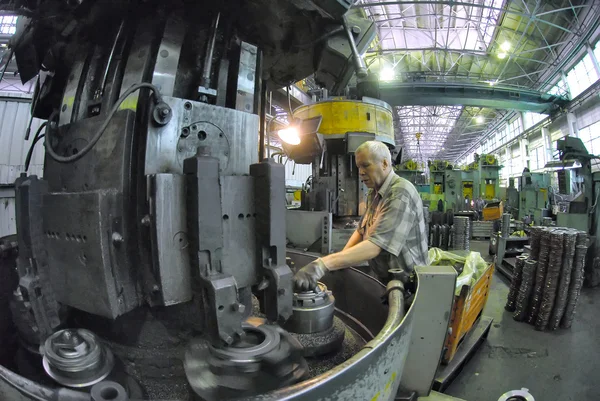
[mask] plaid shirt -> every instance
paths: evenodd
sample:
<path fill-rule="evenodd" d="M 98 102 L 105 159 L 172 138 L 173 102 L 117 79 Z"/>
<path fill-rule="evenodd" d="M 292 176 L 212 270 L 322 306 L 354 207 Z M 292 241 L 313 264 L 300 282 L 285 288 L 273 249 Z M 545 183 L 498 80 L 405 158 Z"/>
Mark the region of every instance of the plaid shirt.
<path fill-rule="evenodd" d="M 422 201 L 415 187 L 407 180 L 398 176 L 392 170 L 377 192 L 372 189 L 368 192 L 367 209 L 360 222 L 358 230 L 364 240 L 368 240 L 381 248 L 381 253 L 375 258 L 369 261 L 369 265 L 382 280 L 387 281 L 389 269 L 400 269 L 410 274 L 416 265 L 428 265 L 428 246 Z"/>

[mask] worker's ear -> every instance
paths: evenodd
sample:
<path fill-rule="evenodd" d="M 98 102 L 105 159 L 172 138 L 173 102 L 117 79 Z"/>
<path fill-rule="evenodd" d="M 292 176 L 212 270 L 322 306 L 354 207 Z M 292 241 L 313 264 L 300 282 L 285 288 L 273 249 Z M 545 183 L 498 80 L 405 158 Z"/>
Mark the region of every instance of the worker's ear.
<path fill-rule="evenodd" d="M 387 170 L 387 169 L 390 165 L 390 163 L 387 158 L 383 158 L 382 163 L 383 161 L 383 169 L 386 170 Z"/>

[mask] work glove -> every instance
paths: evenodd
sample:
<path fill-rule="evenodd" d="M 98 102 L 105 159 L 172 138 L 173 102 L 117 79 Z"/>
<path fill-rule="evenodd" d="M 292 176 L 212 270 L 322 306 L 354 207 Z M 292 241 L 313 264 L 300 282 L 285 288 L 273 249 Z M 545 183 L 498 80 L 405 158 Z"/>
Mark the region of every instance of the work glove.
<path fill-rule="evenodd" d="M 312 262 L 301 268 L 295 275 L 293 279 L 294 283 L 295 290 L 298 292 L 313 290 L 315 289 L 320 278 L 322 278 L 328 270 L 327 267 L 320 257 Z"/>

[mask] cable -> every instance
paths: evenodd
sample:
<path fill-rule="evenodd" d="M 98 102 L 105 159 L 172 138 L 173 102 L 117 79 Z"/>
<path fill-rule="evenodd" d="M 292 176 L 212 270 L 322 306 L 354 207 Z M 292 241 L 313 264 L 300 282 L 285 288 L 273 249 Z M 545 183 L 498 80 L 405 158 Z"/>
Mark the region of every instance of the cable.
<path fill-rule="evenodd" d="M 25 164 L 25 172 L 29 172 L 28 171 L 35 146 L 39 140 L 45 136 L 44 134 L 40 135 L 41 132 L 43 128 L 47 126 L 47 121 L 44 121 L 38 128 L 34 136 L 34 137 L 27 154 Z"/>
<path fill-rule="evenodd" d="M 62 163 L 68 163 L 73 162 L 81 158 L 93 148 L 104 132 L 113 116 L 118 110 L 120 106 L 129 95 L 138 90 L 143 88 L 147 88 L 153 91 L 157 103 L 161 103 L 163 100 L 157 87 L 149 83 L 139 83 L 134 85 L 124 92 L 122 96 L 118 99 L 109 112 L 106 119 L 87 145 L 77 153 L 71 156 L 59 156 L 52 147 L 51 142 L 52 138 L 50 134 L 51 130 L 47 130 L 47 137 L 45 142 L 45 146 L 48 153 L 55 161 Z M 53 115 L 49 121 L 55 116 Z"/>

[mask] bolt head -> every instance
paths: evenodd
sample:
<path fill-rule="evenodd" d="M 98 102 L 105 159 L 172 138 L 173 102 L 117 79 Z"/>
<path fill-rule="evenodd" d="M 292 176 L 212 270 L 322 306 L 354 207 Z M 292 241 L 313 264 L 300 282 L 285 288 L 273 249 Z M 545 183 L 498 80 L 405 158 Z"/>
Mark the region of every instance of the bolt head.
<path fill-rule="evenodd" d="M 123 237 L 120 233 L 116 232 L 115 231 L 112 235 L 112 239 L 114 244 L 118 244 L 124 242 L 124 238 Z"/>
<path fill-rule="evenodd" d="M 232 311 L 242 313 L 242 315 L 245 311 L 245 307 L 246 308 L 244 304 L 238 303 L 237 302 L 232 304 L 231 303 L 231 307 Z"/>

